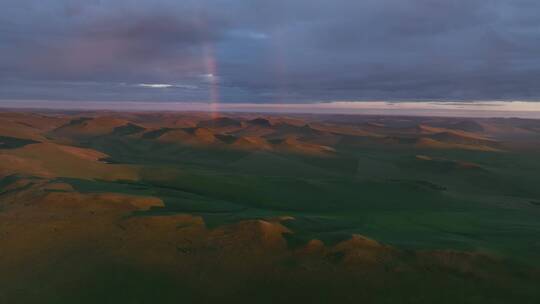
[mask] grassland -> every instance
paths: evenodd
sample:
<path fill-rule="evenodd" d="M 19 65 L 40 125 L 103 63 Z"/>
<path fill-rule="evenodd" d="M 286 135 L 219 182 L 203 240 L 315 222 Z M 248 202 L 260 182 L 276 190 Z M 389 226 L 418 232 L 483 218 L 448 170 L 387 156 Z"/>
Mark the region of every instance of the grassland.
<path fill-rule="evenodd" d="M 540 298 L 537 287 L 540 282 L 540 153 L 540 122 L 532 120 L 344 116 L 284 116 L 236 114 L 215 118 L 199 113 L 92 113 L 56 114 L 4 113 L 0 118 L 0 159 L 5 164 L 0 166 L 0 241 L 2 258 L 0 281 L 10 288 L 0 294 L 0 300 L 43 303 L 151 303 L 238 301 L 274 302 L 461 303 L 536 303 Z M 26 294 L 20 290 L 33 287 L 36 291 Z M 51 280 L 38 289 L 40 282 Z"/>

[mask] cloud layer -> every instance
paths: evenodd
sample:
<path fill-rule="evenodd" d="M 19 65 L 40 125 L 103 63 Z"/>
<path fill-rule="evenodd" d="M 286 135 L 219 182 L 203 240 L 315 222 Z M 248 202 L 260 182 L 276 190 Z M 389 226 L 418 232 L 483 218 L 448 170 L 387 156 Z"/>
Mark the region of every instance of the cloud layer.
<path fill-rule="evenodd" d="M 272 102 L 307 102 L 337 100 L 447 99 L 452 100 L 502 99 L 540 99 L 540 12 L 540 2 L 533 0 L 366 0 L 362 1 L 342 0 L 273 0 L 169 0 L 69 1 L 7 0 L 2 2 L 0 13 L 0 98 L 7 99 L 174 101 Z"/>

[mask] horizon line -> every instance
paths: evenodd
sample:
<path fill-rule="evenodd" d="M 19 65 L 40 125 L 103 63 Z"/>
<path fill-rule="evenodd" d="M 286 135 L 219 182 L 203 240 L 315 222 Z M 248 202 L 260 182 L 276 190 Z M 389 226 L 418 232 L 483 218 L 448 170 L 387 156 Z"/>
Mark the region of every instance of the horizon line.
<path fill-rule="evenodd" d="M 427 101 L 340 101 L 305 103 L 217 103 L 217 112 L 271 113 L 282 114 L 332 114 L 355 115 L 381 115 L 404 116 L 433 116 L 493 118 L 527 118 L 540 119 L 540 101 L 523 101 L 515 100 L 503 101 L 497 100 L 489 101 L 473 100 L 469 101 L 449 100 L 445 101 L 437 100 Z M 216 105 L 208 102 L 118 101 L 96 101 L 34 100 L 0 100 L 0 109 L 25 110 L 52 110 L 75 111 L 107 111 L 130 112 L 144 111 L 155 112 L 211 112 L 216 111 Z"/>

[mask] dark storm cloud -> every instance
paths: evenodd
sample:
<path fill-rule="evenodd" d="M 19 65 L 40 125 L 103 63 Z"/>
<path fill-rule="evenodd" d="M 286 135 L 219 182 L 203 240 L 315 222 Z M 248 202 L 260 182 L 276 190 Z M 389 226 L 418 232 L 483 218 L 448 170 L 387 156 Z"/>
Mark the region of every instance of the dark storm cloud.
<path fill-rule="evenodd" d="M 4 99 L 139 100 L 208 100 L 213 86 L 218 88 L 219 98 L 224 101 L 270 102 L 381 99 L 540 99 L 540 63 L 540 2 L 529 0 L 336 0 L 332 1 L 314 0 L 238 0 L 146 1 L 4 0 L 0 13 L 0 97 Z"/>

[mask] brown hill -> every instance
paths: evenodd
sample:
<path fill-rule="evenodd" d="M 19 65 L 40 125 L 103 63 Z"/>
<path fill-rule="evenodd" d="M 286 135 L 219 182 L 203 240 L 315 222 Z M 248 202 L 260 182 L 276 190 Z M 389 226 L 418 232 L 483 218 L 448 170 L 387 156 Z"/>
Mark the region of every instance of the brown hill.
<path fill-rule="evenodd" d="M 39 141 L 45 141 L 46 139 L 42 134 L 54 129 L 66 122 L 65 118 L 53 116 L 47 116 L 29 113 L 0 113 L 0 136 L 6 136 Z"/>
<path fill-rule="evenodd" d="M 476 144 L 483 145 L 493 145 L 497 144 L 495 141 L 479 136 L 470 135 L 466 134 L 449 131 L 437 133 L 427 136 L 430 138 L 439 141 L 449 143 L 463 144 L 476 145 Z"/>
<path fill-rule="evenodd" d="M 271 121 L 267 119 L 263 118 L 255 118 L 257 119 L 250 120 L 249 119 L 248 124 L 253 125 L 264 127 L 271 127 L 272 125 Z"/>
<path fill-rule="evenodd" d="M 68 123 L 57 128 L 53 132 L 54 135 L 71 137 L 72 136 L 89 137 L 100 136 L 113 133 L 118 128 L 128 125 L 130 122 L 123 119 L 111 117 L 97 117 L 93 118 L 87 117 L 80 117 L 72 120 Z"/>
<path fill-rule="evenodd" d="M 241 137 L 237 139 L 228 147 L 230 147 L 235 149 L 250 150 L 271 150 L 272 148 L 270 144 L 263 138 L 257 137 Z"/>
<path fill-rule="evenodd" d="M 203 144 L 205 145 L 212 144 L 220 142 L 212 130 L 205 128 L 196 127 L 194 128 L 161 128 L 149 131 L 145 133 L 140 137 L 144 139 L 155 140 L 166 143 L 176 143 L 190 145 L 199 145 Z"/>
<path fill-rule="evenodd" d="M 488 146 L 480 144 L 468 144 L 444 142 L 429 138 L 423 137 L 416 140 L 415 147 L 423 149 L 443 149 L 466 150 L 486 151 L 491 152 L 499 152 L 502 150 Z"/>
<path fill-rule="evenodd" d="M 199 122 L 197 126 L 203 128 L 228 128 L 232 127 L 234 128 L 238 128 L 242 127 L 242 122 L 239 120 L 234 119 L 229 117 L 219 117 L 213 119 Z"/>
<path fill-rule="evenodd" d="M 129 180 L 138 180 L 138 172 L 135 167 L 126 165 L 108 165 L 99 160 L 108 156 L 98 151 L 70 146 L 51 143 L 38 143 L 27 145 L 18 149 L 0 150 L 0 161 L 3 165 L 0 169 L 0 175 L 4 176 L 12 174 L 16 174 L 31 175 L 43 177 L 63 177 L 90 178 L 110 180 L 122 179 Z"/>
<path fill-rule="evenodd" d="M 288 138 L 278 140 L 274 140 L 274 149 L 281 152 L 290 153 L 294 153 L 310 155 L 319 156 L 328 156 L 334 153 L 335 151 L 333 148 L 326 146 L 314 144 L 309 143 L 300 141 L 297 137 L 293 136 L 286 137 Z"/>

